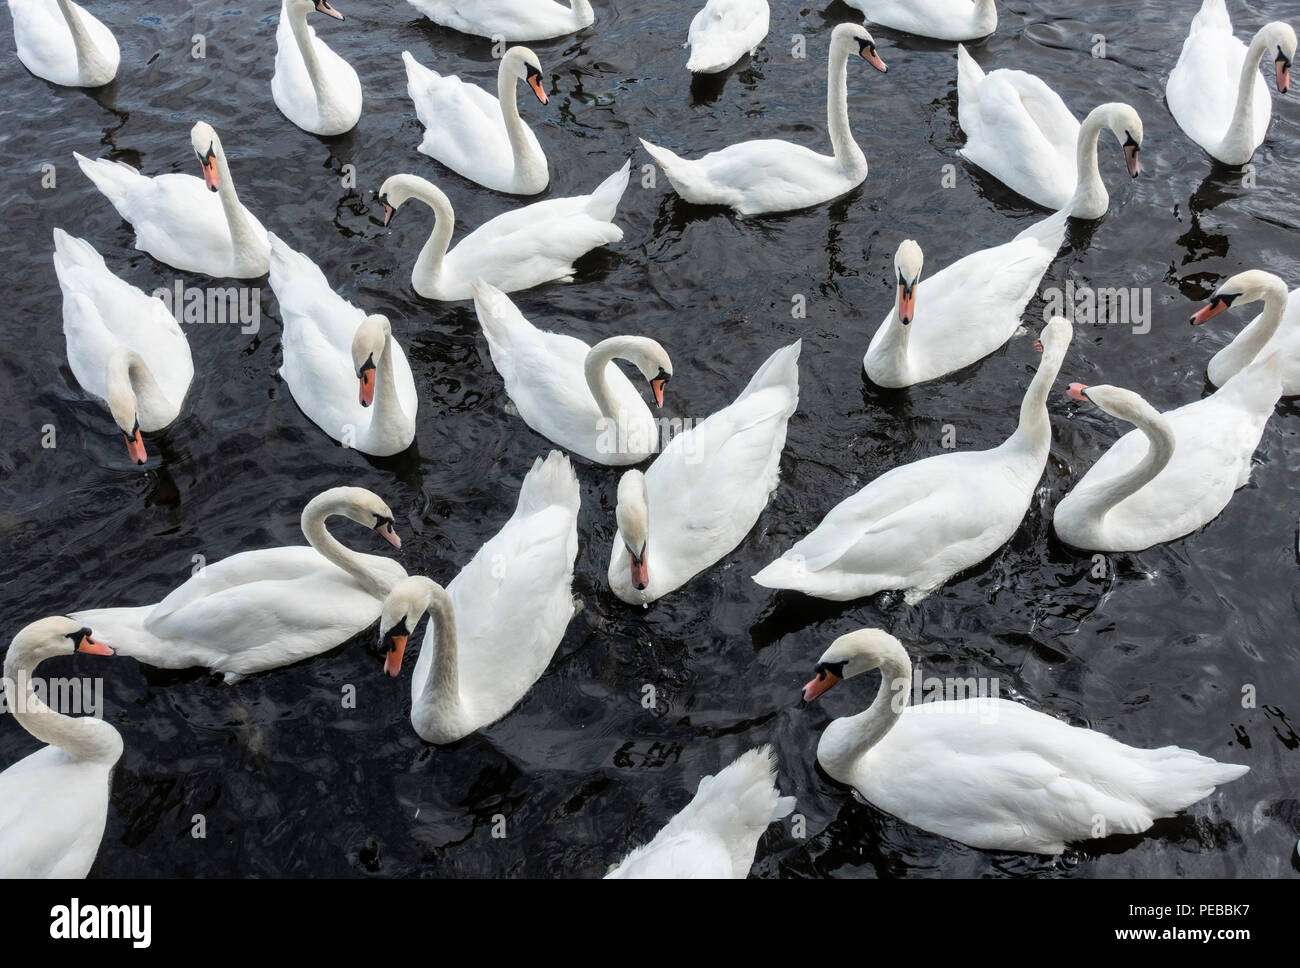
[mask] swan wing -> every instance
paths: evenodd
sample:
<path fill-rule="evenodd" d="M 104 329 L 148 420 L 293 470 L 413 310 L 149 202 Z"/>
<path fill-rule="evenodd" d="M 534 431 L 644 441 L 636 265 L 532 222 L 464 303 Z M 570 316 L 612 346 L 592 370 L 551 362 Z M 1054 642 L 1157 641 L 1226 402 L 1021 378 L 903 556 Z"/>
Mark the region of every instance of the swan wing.
<path fill-rule="evenodd" d="M 74 760 L 60 748 L 48 745 L 0 772 L 0 878 L 83 878 L 88 873 L 97 854 L 106 824 L 110 767 L 100 763 Z"/>

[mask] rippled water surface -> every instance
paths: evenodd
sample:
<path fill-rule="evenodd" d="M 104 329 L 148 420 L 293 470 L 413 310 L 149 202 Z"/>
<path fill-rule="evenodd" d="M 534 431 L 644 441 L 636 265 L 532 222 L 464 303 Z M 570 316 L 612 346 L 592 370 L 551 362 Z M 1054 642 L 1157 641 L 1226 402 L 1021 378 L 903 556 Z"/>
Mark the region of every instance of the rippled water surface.
<path fill-rule="evenodd" d="M 825 48 L 834 23 L 861 17 L 849 7 L 774 3 L 768 44 L 721 79 L 692 86 L 681 45 L 695 5 L 657 0 L 596 0 L 597 25 L 572 37 L 532 44 L 546 69 L 550 107 L 519 99 L 551 162 L 551 196 L 586 193 L 631 155 L 637 176 L 618 210 L 625 239 L 580 261 L 577 282 L 516 294 L 530 320 L 593 341 L 625 331 L 657 337 L 675 359 L 667 413 L 701 417 L 730 402 L 773 349 L 802 337 L 800 406 L 790 425 L 779 490 L 747 540 L 716 567 L 648 610 L 623 605 L 605 587 L 618 471 L 576 460 L 583 495 L 575 591 L 584 603 L 545 675 L 507 718 L 449 748 L 427 748 L 409 726 L 409 684 L 382 676 L 372 631 L 319 658 L 228 686 L 202 672 L 162 673 L 129 660 L 58 659 L 43 674 L 104 675 L 106 714 L 125 738 L 97 876 L 593 876 L 650 836 L 691 796 L 698 780 L 762 741 L 777 747 L 782 792 L 796 794 L 807 836 L 775 824 L 759 844 L 756 876 L 1206 876 L 1295 874 L 1300 815 L 1297 526 L 1300 407 L 1284 402 L 1265 430 L 1252 480 L 1202 532 L 1140 554 L 1112 556 L 1108 578 L 1050 533 L 1051 508 L 1125 427 L 1063 398 L 1068 381 L 1127 385 L 1164 410 L 1207 394 L 1205 363 L 1248 317 L 1237 310 L 1192 331 L 1186 317 L 1227 273 L 1259 266 L 1300 284 L 1300 103 L 1272 92 L 1275 114 L 1250 187 L 1211 161 L 1173 125 L 1162 91 L 1197 3 L 1026 1 L 1001 4 L 998 35 L 971 48 L 984 67 L 1022 67 L 1048 80 L 1079 116 L 1101 101 L 1128 100 L 1145 119 L 1144 177 L 1131 182 L 1108 136 L 1100 156 L 1112 206 L 1102 222 L 1074 228 L 1042 284 L 1151 287 L 1152 330 L 1079 325 L 1050 405 L 1055 443 L 1026 521 L 1008 546 L 913 609 L 890 595 L 843 606 L 763 590 L 748 577 L 815 525 L 832 505 L 886 469 L 939 451 L 945 424 L 963 447 L 987 448 L 1008 436 L 1037 357 L 1028 331 L 973 368 L 907 391 L 881 391 L 865 382 L 860 357 L 892 298 L 892 253 L 904 235 L 921 241 L 930 268 L 1007 239 L 1044 214 L 958 159 L 954 47 L 876 29 L 888 75 L 850 66 L 850 117 L 872 171 L 858 191 L 807 213 L 743 222 L 640 184 L 638 135 L 690 154 L 752 137 L 787 137 L 825 150 Z M 385 231 L 373 192 L 390 173 L 416 172 L 440 184 L 456 207 L 458 236 L 517 203 L 454 175 L 424 156 L 399 53 L 494 88 L 490 43 L 435 27 L 402 1 L 340 0 L 346 23 L 311 17 L 319 35 L 360 72 L 366 104 L 358 129 L 338 139 L 306 135 L 277 112 L 270 95 L 277 4 L 90 2 L 86 6 L 116 31 L 124 61 L 116 84 L 94 93 L 54 87 L 28 74 L 14 57 L 7 20 L 0 49 L 3 258 L 7 286 L 0 388 L 0 585 L 8 638 L 29 619 L 79 608 L 154 602 L 190 575 L 192 559 L 297 542 L 300 507 L 321 489 L 346 482 L 376 490 L 397 512 L 405 569 L 446 582 L 511 514 L 523 472 L 549 445 L 512 414 L 469 303 L 433 304 L 414 295 L 409 273 L 432 216 L 416 205 Z M 347 299 L 390 316 L 414 368 L 420 397 L 417 445 L 399 458 L 376 460 L 336 445 L 298 410 L 280 377 L 280 317 L 264 279 L 259 333 L 228 326 L 186 327 L 197 373 L 181 419 L 147 441 L 155 459 L 135 470 L 105 410 L 84 398 L 66 363 L 50 233 L 56 226 L 92 241 L 115 272 L 149 292 L 179 275 L 133 248 L 133 232 L 76 168 L 71 152 L 122 159 L 149 173 L 196 170 L 187 131 L 201 117 L 221 131 L 241 198 L 274 232 L 312 257 Z M 797 690 L 834 636 L 864 625 L 883 625 L 906 641 L 927 675 L 997 677 L 1004 695 L 1137 746 L 1178 744 L 1251 767 L 1250 774 L 1145 836 L 1091 842 L 1059 859 L 977 851 L 920 831 L 862 803 L 815 767 L 814 744 L 830 716 L 857 711 L 876 688 L 871 675 L 801 709 Z M 1300 22 L 1300 2 L 1229 3 L 1241 38 L 1272 18 Z M 37 744 L 10 720 L 0 722 L 0 766 L 32 751 Z M 386 553 L 373 536 L 344 524 L 335 531 L 360 550 Z M 806 36 L 809 59 L 792 58 L 792 35 Z M 189 56 L 194 33 L 206 36 L 207 58 Z M 56 165 L 57 187 L 41 188 L 42 165 Z M 1025 318 L 1037 330 L 1045 303 L 1036 297 Z M 40 447 L 43 425 L 57 428 L 57 448 Z M 658 708 L 642 708 L 643 685 L 656 686 Z M 206 816 L 207 839 L 190 837 L 195 814 Z M 1105 36 L 1107 60 L 1089 56 L 1097 33 Z M 356 686 L 356 710 L 341 708 L 345 686 Z M 791 318 L 797 294 L 807 297 L 807 318 Z M 505 815 L 507 837 L 492 837 L 493 816 Z"/>

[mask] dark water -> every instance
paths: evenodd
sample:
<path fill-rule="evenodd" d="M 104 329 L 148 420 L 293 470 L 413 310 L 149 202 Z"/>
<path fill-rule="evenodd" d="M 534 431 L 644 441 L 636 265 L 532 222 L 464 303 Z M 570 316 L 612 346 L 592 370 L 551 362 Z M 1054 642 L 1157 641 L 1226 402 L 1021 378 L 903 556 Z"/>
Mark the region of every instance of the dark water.
<path fill-rule="evenodd" d="M 128 659 L 52 661 L 44 675 L 104 675 L 106 714 L 126 739 L 95 874 L 106 876 L 362 876 L 366 840 L 378 845 L 377 875 L 593 876 L 655 832 L 693 793 L 697 780 L 761 741 L 776 744 L 783 792 L 796 794 L 808 836 L 774 825 L 759 846 L 756 876 L 1266 876 L 1294 873 L 1300 831 L 1297 614 L 1298 406 L 1285 402 L 1265 431 L 1252 481 L 1203 532 L 1141 554 L 1113 556 L 1107 580 L 1050 534 L 1050 508 L 1125 427 L 1063 399 L 1067 381 L 1132 386 L 1163 410 L 1205 394 L 1204 364 L 1247 318 L 1236 311 L 1192 332 L 1184 320 L 1225 274 L 1260 266 L 1298 283 L 1300 105 L 1279 95 L 1252 189 L 1212 164 L 1172 123 L 1161 91 L 1197 4 L 1025 2 L 1001 5 L 998 36 L 972 48 L 983 65 L 1026 68 L 1049 80 L 1080 117 L 1101 100 L 1129 100 L 1145 119 L 1144 178 L 1128 181 L 1117 145 L 1102 141 L 1110 215 L 1073 233 L 1042 284 L 1152 287 L 1152 331 L 1080 324 L 1051 405 L 1055 445 L 1036 500 L 1010 544 L 912 610 L 893 597 L 839 606 L 765 591 L 747 577 L 817 523 L 833 504 L 884 470 L 938 451 L 943 424 L 956 426 L 960 447 L 990 447 L 1009 434 L 1037 357 L 1026 334 L 969 370 L 906 392 L 882 392 L 865 383 L 859 359 L 891 299 L 893 249 L 905 234 L 922 242 L 930 269 L 1009 237 L 1043 215 L 958 159 L 954 48 L 877 29 L 889 73 L 850 72 L 850 115 L 872 171 L 858 191 L 808 213 L 744 223 L 633 182 L 618 212 L 624 241 L 581 260 L 577 283 L 517 294 L 530 319 L 591 341 L 626 331 L 659 338 L 676 361 L 667 413 L 700 417 L 728 403 L 772 350 L 802 336 L 800 409 L 791 421 L 779 492 L 750 537 L 718 566 L 646 611 L 621 604 L 604 586 L 618 471 L 577 462 L 583 501 L 575 591 L 585 602 L 545 675 L 506 719 L 450 748 L 426 748 L 408 724 L 409 683 L 383 677 L 368 634 L 320 658 L 227 687 L 202 672 L 160 673 Z M 329 140 L 302 133 L 277 112 L 270 95 L 277 1 L 242 7 L 199 1 L 184 12 L 130 2 L 90 3 L 123 46 L 117 83 L 95 94 L 53 87 L 29 75 L 0 42 L 5 300 L 0 392 L 0 584 L 8 637 L 33 618 L 83 607 L 152 603 L 190 575 L 191 558 L 297 542 L 300 506 L 325 487 L 348 482 L 376 490 L 397 512 L 405 568 L 447 582 L 511 513 L 523 472 L 550 445 L 509 414 L 470 304 L 432 304 L 414 296 L 409 272 L 432 219 L 417 207 L 385 232 L 371 191 L 396 171 L 430 176 L 453 198 L 458 236 L 515 204 L 444 170 L 414 150 L 422 135 L 406 92 L 400 52 L 492 87 L 496 73 L 488 43 L 434 27 L 403 2 L 341 1 L 345 24 L 312 16 L 319 34 L 361 73 L 366 109 L 356 132 Z M 50 234 L 56 225 L 93 242 L 113 270 L 148 292 L 178 274 L 133 249 L 133 233 L 72 163 L 71 151 L 122 158 L 149 173 L 195 170 L 187 129 L 201 117 L 221 131 L 242 200 L 274 231 L 311 256 L 348 299 L 389 315 L 410 357 L 421 395 L 416 448 L 390 461 L 339 448 L 298 411 L 280 378 L 279 315 L 263 280 L 261 332 L 188 327 L 197 374 L 180 421 L 148 441 L 154 461 L 134 470 L 104 409 L 84 399 L 66 364 Z M 798 708 L 798 687 L 836 634 L 882 624 L 906 641 L 928 675 L 997 676 L 1005 695 L 1138 746 L 1178 744 L 1252 767 L 1249 775 L 1146 836 L 1092 842 L 1061 860 L 976 851 L 922 832 L 862 804 L 815 768 L 814 745 L 829 716 L 857 711 L 875 688 L 874 677 L 839 688 L 820 707 Z M 756 60 L 693 92 L 680 45 L 696 4 L 599 0 L 596 28 L 535 47 L 547 72 L 550 108 L 520 99 L 551 160 L 553 196 L 588 192 L 633 152 L 638 134 L 688 153 L 770 135 L 825 148 L 825 46 L 834 23 L 862 19 L 850 8 L 773 4 L 772 33 Z M 1239 37 L 1271 18 L 1300 21 L 1300 2 L 1230 3 Z M 0 765 L 36 748 L 14 722 L 0 723 Z M 342 525 L 344 541 L 383 554 L 372 535 Z M 791 34 L 806 34 L 810 59 L 791 59 Z M 41 164 L 57 165 L 57 189 L 40 188 Z M 191 34 L 206 34 L 207 59 L 190 58 Z M 1095 33 L 1105 34 L 1109 60 L 1089 57 Z M 57 427 L 58 448 L 40 447 L 41 425 Z M 641 708 L 642 685 L 657 687 L 658 709 Z M 790 317 L 793 295 L 807 296 L 807 319 Z M 357 190 L 341 187 L 342 165 L 356 166 Z M 193 815 L 206 816 L 207 839 L 190 837 Z M 1242 708 L 1244 685 L 1258 688 L 1258 708 Z M 1037 330 L 1044 302 L 1036 298 L 1025 317 Z M 346 685 L 356 686 L 357 709 L 341 708 Z M 507 837 L 492 838 L 493 816 L 505 815 Z M 947 163 L 956 164 L 956 187 L 940 185 Z"/>

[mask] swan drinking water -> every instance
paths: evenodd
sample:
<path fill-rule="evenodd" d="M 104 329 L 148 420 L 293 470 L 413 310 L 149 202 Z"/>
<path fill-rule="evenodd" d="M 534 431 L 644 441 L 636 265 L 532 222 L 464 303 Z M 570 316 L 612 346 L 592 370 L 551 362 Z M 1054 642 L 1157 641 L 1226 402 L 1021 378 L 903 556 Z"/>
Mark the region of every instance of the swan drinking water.
<path fill-rule="evenodd" d="M 108 84 L 115 78 L 120 62 L 120 48 L 110 29 L 78 4 L 67 0 L 8 0 L 18 57 L 26 68 L 42 79 L 60 85 L 91 88 Z"/>
<path fill-rule="evenodd" d="M 357 125 L 362 109 L 362 88 L 356 71 L 317 37 L 306 21 L 307 13 L 314 10 L 341 21 L 345 18 L 326 0 L 283 0 L 276 34 L 277 52 L 271 85 L 274 101 L 282 113 L 303 130 L 322 136 L 342 135 Z"/>

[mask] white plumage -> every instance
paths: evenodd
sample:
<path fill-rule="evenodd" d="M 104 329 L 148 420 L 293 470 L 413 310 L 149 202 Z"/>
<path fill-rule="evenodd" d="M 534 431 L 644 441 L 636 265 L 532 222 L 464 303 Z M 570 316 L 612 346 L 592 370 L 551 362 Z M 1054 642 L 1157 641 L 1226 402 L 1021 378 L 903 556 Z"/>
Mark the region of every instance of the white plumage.
<path fill-rule="evenodd" d="M 550 0 L 407 0 L 411 5 L 436 23 L 469 34 L 489 38 L 502 37 L 507 42 L 515 42 L 550 39 L 579 31 L 592 24 L 596 16 L 589 0 L 569 0 L 569 6 Z"/>
<path fill-rule="evenodd" d="M 115 78 L 120 62 L 120 48 L 110 29 L 81 6 L 68 0 L 8 0 L 18 57 L 25 67 L 38 77 L 56 84 L 80 87 L 98 87 L 109 83 Z"/>
<path fill-rule="evenodd" d="M 718 73 L 732 66 L 747 53 L 753 53 L 766 37 L 769 28 L 770 10 L 767 0 L 708 0 L 691 21 L 686 44 L 691 53 L 686 67 L 693 73 Z"/>
<path fill-rule="evenodd" d="M 357 125 L 362 111 L 362 87 L 355 69 L 317 37 L 315 31 L 306 21 L 307 12 L 315 9 L 341 20 L 342 16 L 328 3 L 320 0 L 283 0 L 276 35 L 277 50 L 271 86 L 274 100 L 281 112 L 300 128 L 321 136 L 335 136 L 349 131 Z"/>

